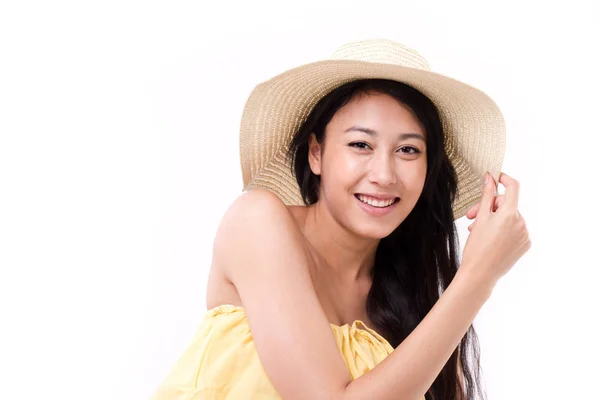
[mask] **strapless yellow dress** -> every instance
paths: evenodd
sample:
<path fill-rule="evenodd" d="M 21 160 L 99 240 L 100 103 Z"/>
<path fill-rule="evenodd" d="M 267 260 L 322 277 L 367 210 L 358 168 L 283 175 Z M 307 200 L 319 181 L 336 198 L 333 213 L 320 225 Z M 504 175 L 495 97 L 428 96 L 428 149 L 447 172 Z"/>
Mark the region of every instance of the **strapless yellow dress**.
<path fill-rule="evenodd" d="M 264 371 L 257 354 L 243 307 L 230 305 L 221 305 L 207 311 L 190 344 L 152 396 L 152 400 L 239 400 L 260 399 L 273 400 L 281 398 Z M 365 325 L 362 321 L 358 320 L 351 325 L 338 326 L 330 324 L 340 352 L 353 379 L 355 379 L 373 368 L 395 349 L 379 334 Z"/>

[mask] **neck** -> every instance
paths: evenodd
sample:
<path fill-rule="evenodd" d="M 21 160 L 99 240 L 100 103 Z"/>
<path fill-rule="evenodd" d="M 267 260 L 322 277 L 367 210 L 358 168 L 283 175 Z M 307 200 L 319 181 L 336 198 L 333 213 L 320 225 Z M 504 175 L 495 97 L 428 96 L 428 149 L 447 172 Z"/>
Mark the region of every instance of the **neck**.
<path fill-rule="evenodd" d="M 376 251 L 379 240 L 362 238 L 350 232 L 338 223 L 320 201 L 315 204 L 307 207 L 306 215 L 303 228 L 304 234 L 311 246 L 317 253 L 320 261 L 342 279 L 348 282 L 357 282 L 369 277 L 374 264 Z"/>

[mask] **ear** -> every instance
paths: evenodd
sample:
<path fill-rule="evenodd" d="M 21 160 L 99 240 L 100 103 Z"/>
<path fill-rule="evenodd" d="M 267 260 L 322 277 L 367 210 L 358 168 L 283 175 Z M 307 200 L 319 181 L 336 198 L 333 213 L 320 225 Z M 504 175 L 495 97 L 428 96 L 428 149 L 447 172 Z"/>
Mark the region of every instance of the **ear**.
<path fill-rule="evenodd" d="M 315 175 L 321 175 L 321 166 L 322 146 L 318 142 L 314 133 L 310 135 L 308 146 L 308 159 L 310 167 L 312 171 Z"/>

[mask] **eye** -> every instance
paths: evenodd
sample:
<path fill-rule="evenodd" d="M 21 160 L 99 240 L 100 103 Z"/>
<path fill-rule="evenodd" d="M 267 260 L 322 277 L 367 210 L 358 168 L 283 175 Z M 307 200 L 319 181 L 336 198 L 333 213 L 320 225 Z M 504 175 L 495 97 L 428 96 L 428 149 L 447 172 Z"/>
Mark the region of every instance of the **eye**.
<path fill-rule="evenodd" d="M 351 147 L 354 147 L 360 149 L 367 149 L 371 147 L 366 143 L 364 142 L 351 142 L 353 143 L 349 143 L 350 148 Z"/>
<path fill-rule="evenodd" d="M 404 146 L 399 149 L 403 150 L 401 152 L 404 154 L 416 154 L 420 153 L 420 150 L 414 147 L 410 146 Z M 406 149 L 413 150 L 413 153 L 406 151 Z"/>

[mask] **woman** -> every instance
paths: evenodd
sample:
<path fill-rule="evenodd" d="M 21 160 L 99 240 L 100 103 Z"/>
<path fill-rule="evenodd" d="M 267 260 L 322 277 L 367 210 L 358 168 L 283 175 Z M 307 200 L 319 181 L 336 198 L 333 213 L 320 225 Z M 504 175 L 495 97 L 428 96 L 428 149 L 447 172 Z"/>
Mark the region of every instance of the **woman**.
<path fill-rule="evenodd" d="M 480 90 L 430 71 L 427 62 L 413 50 L 389 40 L 370 40 L 343 45 L 330 60 L 307 64 L 284 73 L 256 87 L 247 102 L 242 119 L 240 142 L 245 191 L 224 214 L 216 236 L 207 293 L 208 311 L 193 341 L 156 393 L 154 399 L 473 399 L 482 396 L 478 373 L 478 347 L 472 321 L 500 279 L 531 246 L 523 218 L 517 213 L 519 182 L 499 172 L 504 154 L 505 133 L 502 115 L 493 101 Z M 455 220 L 465 215 L 474 220 L 460 263 Z M 507 191 L 496 197 L 496 175 Z"/>

